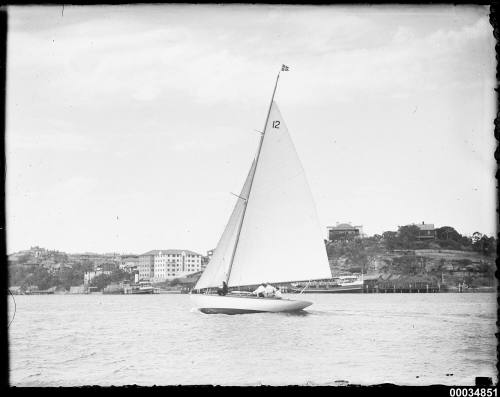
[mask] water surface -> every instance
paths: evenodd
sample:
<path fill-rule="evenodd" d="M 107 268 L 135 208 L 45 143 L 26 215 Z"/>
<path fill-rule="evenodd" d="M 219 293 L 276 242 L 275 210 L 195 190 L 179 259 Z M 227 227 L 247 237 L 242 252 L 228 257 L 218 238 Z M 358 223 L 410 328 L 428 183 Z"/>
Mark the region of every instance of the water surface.
<path fill-rule="evenodd" d="M 444 384 L 449 385 L 473 385 L 476 376 L 490 376 L 496 384 L 496 294 L 490 293 L 441 294 L 304 294 L 299 297 L 315 303 L 300 315 L 285 314 L 207 315 L 192 310 L 189 295 L 62 295 L 16 296 L 17 312 L 9 330 L 10 354 L 10 385 L 29 386 L 218 384 L 225 385 L 244 385 L 333 384 L 340 380 L 366 385 L 386 382 L 404 385 Z M 9 296 L 9 322 L 13 313 L 12 297 Z"/>

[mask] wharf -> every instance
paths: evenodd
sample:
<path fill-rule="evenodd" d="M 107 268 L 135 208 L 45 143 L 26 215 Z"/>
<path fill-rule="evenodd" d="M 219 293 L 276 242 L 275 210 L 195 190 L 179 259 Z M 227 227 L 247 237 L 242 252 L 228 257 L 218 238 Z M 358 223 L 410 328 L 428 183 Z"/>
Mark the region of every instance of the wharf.
<path fill-rule="evenodd" d="M 430 293 L 445 292 L 445 289 L 440 287 L 442 285 L 420 283 L 412 284 L 401 284 L 383 283 L 372 285 L 364 285 L 363 292 L 366 293 Z"/>

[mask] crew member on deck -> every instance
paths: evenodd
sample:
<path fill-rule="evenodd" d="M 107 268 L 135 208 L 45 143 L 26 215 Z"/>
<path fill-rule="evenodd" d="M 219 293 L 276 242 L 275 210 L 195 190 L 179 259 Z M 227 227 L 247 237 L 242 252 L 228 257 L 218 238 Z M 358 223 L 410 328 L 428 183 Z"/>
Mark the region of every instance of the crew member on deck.
<path fill-rule="evenodd" d="M 274 292 L 274 296 L 276 299 L 280 299 L 282 298 L 282 294 L 279 287 L 277 287 L 275 293 Z"/>
<path fill-rule="evenodd" d="M 224 280 L 222 283 L 222 287 L 218 288 L 217 291 L 218 295 L 223 296 L 225 296 L 226 295 L 228 291 L 228 287 L 226 282 Z"/>
<path fill-rule="evenodd" d="M 273 297 L 277 289 L 270 284 L 266 283 L 263 285 L 265 286 L 265 290 L 264 293 L 265 297 Z"/>
<path fill-rule="evenodd" d="M 257 289 L 252 292 L 253 295 L 257 295 L 259 297 L 264 297 L 265 295 L 266 285 L 268 284 L 264 283 L 263 285 L 261 284 Z"/>

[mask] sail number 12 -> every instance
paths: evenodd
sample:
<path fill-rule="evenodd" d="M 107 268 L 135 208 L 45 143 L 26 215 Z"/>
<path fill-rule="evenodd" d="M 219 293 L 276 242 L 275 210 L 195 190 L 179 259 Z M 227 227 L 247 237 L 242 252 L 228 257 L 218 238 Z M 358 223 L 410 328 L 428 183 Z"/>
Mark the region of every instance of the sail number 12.
<path fill-rule="evenodd" d="M 279 129 L 280 121 L 273 121 L 272 124 L 272 128 L 274 128 Z"/>

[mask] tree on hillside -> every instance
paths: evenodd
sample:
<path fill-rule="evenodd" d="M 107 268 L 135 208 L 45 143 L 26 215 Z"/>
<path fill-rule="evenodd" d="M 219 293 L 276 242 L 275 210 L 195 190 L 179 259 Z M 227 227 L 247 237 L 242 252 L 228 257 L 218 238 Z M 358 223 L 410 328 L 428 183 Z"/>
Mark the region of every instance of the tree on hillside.
<path fill-rule="evenodd" d="M 419 227 L 415 225 L 406 225 L 400 227 L 398 232 L 397 239 L 402 248 L 410 249 L 414 247 L 415 240 L 417 241 L 420 231 Z"/>
<path fill-rule="evenodd" d="M 472 238 L 472 244 L 475 244 L 479 242 L 479 240 L 484 236 L 481 233 L 476 231 L 476 232 L 473 233 Z"/>
<path fill-rule="evenodd" d="M 400 256 L 402 257 L 397 257 L 393 259 L 393 266 L 394 270 L 401 274 L 406 275 L 414 275 L 418 274 L 422 267 L 421 261 L 413 256 Z"/>
<path fill-rule="evenodd" d="M 130 273 L 128 273 L 118 268 L 114 270 L 113 270 L 111 274 L 110 275 L 110 281 L 112 282 L 133 281 L 134 279 L 134 275 Z"/>
<path fill-rule="evenodd" d="M 65 267 L 61 269 L 58 275 L 59 281 L 59 285 L 63 286 L 67 290 L 69 290 L 71 286 L 75 286 L 83 284 L 84 279 L 84 273 L 88 271 L 88 266 L 80 263 L 76 263 L 70 268 Z"/>
<path fill-rule="evenodd" d="M 494 263 L 482 262 L 481 261 L 478 267 L 478 272 L 482 273 L 487 277 L 493 277 L 495 272 L 495 268 L 496 268 Z"/>
<path fill-rule="evenodd" d="M 54 286 L 58 286 L 58 279 L 47 271 L 44 267 L 36 267 L 32 273 L 28 274 L 22 283 L 22 286 L 37 286 L 39 290 L 45 290 Z"/>
<path fill-rule="evenodd" d="M 453 227 L 449 226 L 444 226 L 437 229 L 436 230 L 436 236 L 438 240 L 447 240 L 460 241 L 462 237 L 462 235 L 456 231 Z"/>
<path fill-rule="evenodd" d="M 87 259 L 83 259 L 78 265 L 80 268 L 87 272 L 90 271 L 92 271 L 94 268 L 94 263 L 91 261 Z"/>
<path fill-rule="evenodd" d="M 90 284 L 94 287 L 97 287 L 97 290 L 100 291 L 104 289 L 111 281 L 110 276 L 105 274 L 99 274 L 92 279 Z"/>
<path fill-rule="evenodd" d="M 355 240 L 355 241 L 349 252 L 348 257 L 349 261 L 364 273 L 366 273 L 366 270 L 368 259 L 367 255 L 365 251 L 363 242 L 360 240 Z"/>
<path fill-rule="evenodd" d="M 481 235 L 477 231 L 473 236 L 473 242 L 472 246 L 473 250 L 481 253 L 485 255 L 494 255 L 496 252 L 496 241 L 494 237 L 489 237 L 486 235 L 482 235 L 478 240 L 478 236 L 475 234 Z"/>
<path fill-rule="evenodd" d="M 31 259 L 31 255 L 28 253 L 27 253 L 20 255 L 17 259 L 17 263 L 20 264 L 24 264 L 28 262 Z"/>
<path fill-rule="evenodd" d="M 472 240 L 470 237 L 464 236 L 462 235 L 460 240 L 459 241 L 459 242 L 462 246 L 463 247 L 469 250 L 472 245 Z"/>
<path fill-rule="evenodd" d="M 387 231 L 382 234 L 382 235 L 386 248 L 390 250 L 397 248 L 397 232 L 391 231 Z"/>
<path fill-rule="evenodd" d="M 25 276 L 25 271 L 24 267 L 13 265 L 15 264 L 9 263 L 8 269 L 9 285 L 10 286 L 19 286 L 22 282 Z"/>

